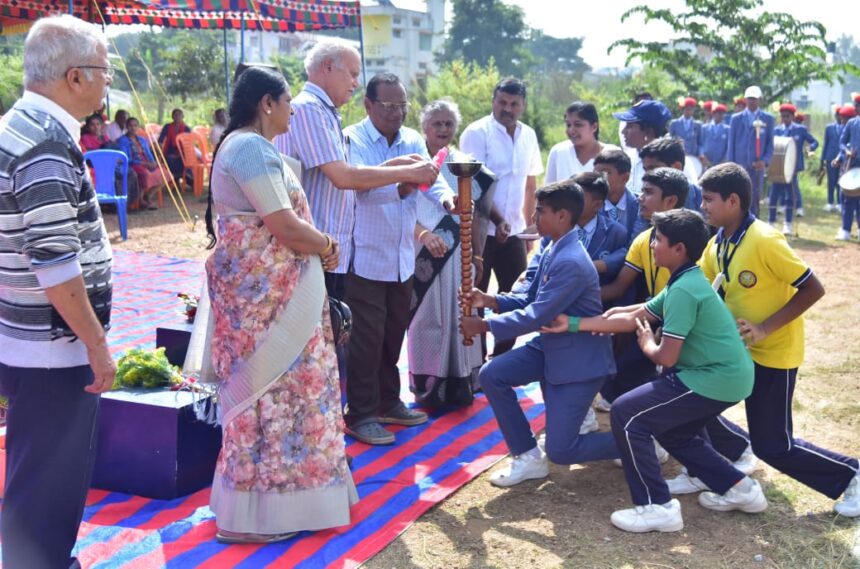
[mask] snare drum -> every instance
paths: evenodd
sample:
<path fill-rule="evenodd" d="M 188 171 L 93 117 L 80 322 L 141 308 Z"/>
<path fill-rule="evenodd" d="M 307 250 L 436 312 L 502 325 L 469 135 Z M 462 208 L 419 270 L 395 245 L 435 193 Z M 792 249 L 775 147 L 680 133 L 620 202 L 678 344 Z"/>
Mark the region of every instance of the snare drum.
<path fill-rule="evenodd" d="M 782 136 L 776 136 L 773 138 L 774 148 L 773 156 L 767 172 L 767 176 L 768 180 L 775 183 L 790 184 L 794 175 L 797 162 L 797 149 L 795 141 L 792 137 Z"/>
<path fill-rule="evenodd" d="M 848 170 L 840 176 L 838 183 L 845 197 L 852 198 L 860 197 L 860 167 L 856 167 Z"/>
<path fill-rule="evenodd" d="M 695 174 L 695 178 L 694 183 L 698 183 L 698 179 L 702 177 L 703 171 L 703 166 L 700 160 L 697 156 L 689 155 L 685 156 L 686 163 Z"/>

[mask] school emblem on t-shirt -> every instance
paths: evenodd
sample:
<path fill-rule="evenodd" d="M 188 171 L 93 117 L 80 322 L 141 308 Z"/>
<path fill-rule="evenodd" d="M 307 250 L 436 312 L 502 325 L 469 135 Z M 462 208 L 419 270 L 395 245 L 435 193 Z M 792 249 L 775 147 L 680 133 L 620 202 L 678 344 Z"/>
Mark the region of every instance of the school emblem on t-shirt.
<path fill-rule="evenodd" d="M 738 280 L 741 285 L 746 288 L 751 288 L 755 286 L 757 282 L 757 278 L 755 274 L 751 271 L 747 270 L 742 270 L 738 276 Z"/>

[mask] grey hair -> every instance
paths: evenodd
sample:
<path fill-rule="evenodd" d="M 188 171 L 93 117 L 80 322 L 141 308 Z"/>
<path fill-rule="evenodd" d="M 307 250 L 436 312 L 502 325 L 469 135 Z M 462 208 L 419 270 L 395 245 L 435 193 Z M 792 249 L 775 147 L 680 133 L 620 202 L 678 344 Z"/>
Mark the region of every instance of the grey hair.
<path fill-rule="evenodd" d="M 319 68 L 326 59 L 331 59 L 336 67 L 342 68 L 342 63 L 343 55 L 348 52 L 352 52 L 360 59 L 360 54 L 356 48 L 344 42 L 329 39 L 316 43 L 307 53 L 304 60 L 305 71 L 309 74 Z"/>
<path fill-rule="evenodd" d="M 70 68 L 94 61 L 98 53 L 98 47 L 102 45 L 107 51 L 107 41 L 104 35 L 96 25 L 85 22 L 65 13 L 64 15 L 41 18 L 33 25 L 26 37 L 23 57 L 24 79 L 24 87 L 28 88 L 33 85 L 50 83 L 63 77 Z"/>
<path fill-rule="evenodd" d="M 454 102 L 446 99 L 440 99 L 428 103 L 422 110 L 420 118 L 422 129 L 426 128 L 432 116 L 438 112 L 443 111 L 449 112 L 453 115 L 455 122 L 455 131 L 459 128 L 462 118 L 458 105 Z"/>

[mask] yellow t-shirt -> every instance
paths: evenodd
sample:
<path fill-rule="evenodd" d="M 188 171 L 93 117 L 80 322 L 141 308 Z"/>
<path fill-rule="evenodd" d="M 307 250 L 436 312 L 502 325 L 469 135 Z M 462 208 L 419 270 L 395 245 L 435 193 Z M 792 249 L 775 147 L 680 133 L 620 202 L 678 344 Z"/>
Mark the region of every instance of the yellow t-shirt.
<path fill-rule="evenodd" d="M 655 230 L 651 228 L 641 232 L 633 241 L 628 250 L 625 260 L 625 265 L 640 273 L 643 273 L 648 290 L 648 297 L 653 298 L 665 288 L 671 275 L 667 268 L 655 266 L 651 243 Z"/>
<path fill-rule="evenodd" d="M 812 275 L 812 271 L 788 244 L 784 236 L 766 223 L 757 220 L 752 223 L 737 247 L 727 244 L 729 259 L 728 276 L 721 286 L 726 304 L 735 319 L 744 319 L 756 324 L 761 323 L 784 306 L 794 295 L 798 287 Z M 799 317 L 755 345 L 749 347 L 753 360 L 763 366 L 779 369 L 790 369 L 799 367 L 803 360 L 804 352 L 803 318 Z M 699 262 L 705 275 L 711 283 L 724 268 L 724 252 L 721 247 L 719 252 L 715 236 L 708 244 Z"/>

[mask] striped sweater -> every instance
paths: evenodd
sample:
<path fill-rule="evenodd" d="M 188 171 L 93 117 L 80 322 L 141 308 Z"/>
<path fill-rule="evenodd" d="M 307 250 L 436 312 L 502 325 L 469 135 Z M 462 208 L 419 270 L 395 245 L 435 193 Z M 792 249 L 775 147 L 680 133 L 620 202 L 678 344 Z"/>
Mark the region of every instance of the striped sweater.
<path fill-rule="evenodd" d="M 82 275 L 90 304 L 105 330 L 109 327 L 112 289 L 111 274 L 111 250 L 92 183 L 77 142 L 77 121 L 51 100 L 28 91 L 0 121 L 0 363 L 17 367 L 62 368 L 87 364 L 86 349 L 47 298 L 44 289 Z"/>

